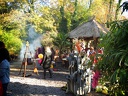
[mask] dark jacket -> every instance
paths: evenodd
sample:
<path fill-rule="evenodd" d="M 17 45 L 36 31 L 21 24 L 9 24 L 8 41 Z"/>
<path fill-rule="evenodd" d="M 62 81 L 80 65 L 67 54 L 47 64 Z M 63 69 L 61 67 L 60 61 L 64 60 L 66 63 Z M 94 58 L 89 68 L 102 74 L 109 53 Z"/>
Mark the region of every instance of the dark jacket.
<path fill-rule="evenodd" d="M 10 62 L 9 64 L 8 60 L 4 59 L 6 60 L 3 60 L 0 64 L 0 81 L 2 81 L 2 84 L 9 83 L 10 81 Z"/>
<path fill-rule="evenodd" d="M 43 58 L 42 63 L 41 63 L 44 69 L 46 69 L 50 68 L 51 64 L 51 56 L 47 56 L 46 53 Z"/>
<path fill-rule="evenodd" d="M 8 50 L 5 48 L 1 48 L 0 51 L 0 81 L 2 81 L 2 84 L 9 83 L 10 81 L 10 76 L 9 78 L 10 74 L 10 62 L 9 64 L 10 59 Z"/>
<path fill-rule="evenodd" d="M 11 61 L 9 53 L 7 49 L 5 48 L 1 48 L 0 51 L 0 61 L 1 63 L 4 59 L 8 59 L 6 60 Z"/>

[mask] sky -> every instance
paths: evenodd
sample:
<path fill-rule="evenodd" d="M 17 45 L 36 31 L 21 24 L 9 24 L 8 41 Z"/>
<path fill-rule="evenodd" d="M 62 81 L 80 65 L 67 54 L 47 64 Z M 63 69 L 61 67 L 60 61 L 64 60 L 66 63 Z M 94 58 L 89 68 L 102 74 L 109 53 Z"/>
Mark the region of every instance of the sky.
<path fill-rule="evenodd" d="M 128 17 L 128 10 L 126 13 L 125 11 L 122 15 L 126 17 L 127 19 Z"/>

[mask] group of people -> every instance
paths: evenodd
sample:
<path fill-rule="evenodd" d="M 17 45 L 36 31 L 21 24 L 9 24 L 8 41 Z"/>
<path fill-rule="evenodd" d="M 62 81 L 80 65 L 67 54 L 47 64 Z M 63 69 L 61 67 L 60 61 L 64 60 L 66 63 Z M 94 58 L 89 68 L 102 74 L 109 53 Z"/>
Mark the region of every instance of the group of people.
<path fill-rule="evenodd" d="M 98 85 L 98 81 L 100 77 L 100 73 L 101 75 L 100 71 L 96 68 L 96 64 L 100 61 L 98 60 L 101 60 L 101 57 L 100 56 L 98 57 L 97 58 L 96 54 L 103 54 L 103 49 L 101 48 L 98 49 L 97 52 L 95 51 L 93 47 L 91 47 L 89 53 L 88 51 L 88 55 L 90 59 L 92 62 L 92 90 L 95 90 L 97 85 Z"/>
<path fill-rule="evenodd" d="M 7 96 L 7 91 L 6 93 L 8 85 L 10 81 L 10 59 L 11 61 L 10 56 L 8 51 L 5 47 L 5 45 L 1 40 L 0 43 L 0 82 L 2 83 L 0 92 L 1 94 L 1 96 Z"/>
<path fill-rule="evenodd" d="M 46 79 L 46 72 L 48 69 L 50 76 L 51 79 L 53 75 L 53 71 L 51 67 L 52 61 L 54 61 L 55 52 L 53 48 L 51 48 L 42 46 L 38 48 L 37 49 L 35 53 L 35 58 L 38 58 L 39 53 L 40 54 L 44 55 L 42 56 L 44 57 L 39 60 L 38 61 L 37 63 L 42 66 L 44 71 L 43 78 Z"/>
<path fill-rule="evenodd" d="M 96 64 L 100 61 L 98 60 L 101 60 L 101 57 L 96 55 L 99 54 L 103 54 L 103 48 L 100 48 L 96 50 L 96 49 L 93 48 L 95 47 L 90 46 L 90 48 L 88 48 L 82 47 L 84 43 L 83 44 L 83 40 L 81 43 L 78 39 L 78 43 L 77 41 L 75 47 L 79 54 L 83 53 L 86 52 L 84 53 L 88 56 L 86 57 L 89 58 L 89 59 L 92 63 L 92 82 L 91 86 L 92 84 L 92 88 L 94 91 L 97 85 L 98 85 L 98 81 L 100 77 L 101 72 L 100 74 L 100 71 L 96 68 Z M 83 51 L 84 49 L 85 51 Z"/>
<path fill-rule="evenodd" d="M 3 95 L 3 96 L 7 96 L 6 90 L 7 92 L 7 87 L 10 81 L 10 56 L 8 51 L 5 47 L 5 45 L 1 40 L 0 43 L 0 82 L 2 83 Z M 41 54 L 44 56 L 39 60 L 38 61 L 37 63 L 43 67 L 44 72 L 42 73 L 44 73 L 43 76 L 45 80 L 46 78 L 46 72 L 48 69 L 49 73 L 51 79 L 53 75 L 53 71 L 51 67 L 52 61 L 54 61 L 55 53 L 54 49 L 53 48 L 41 46 L 42 47 L 37 48 L 35 52 L 35 58 L 39 58 L 38 55 Z M 97 61 L 95 57 L 97 57 L 95 55 L 96 53 L 93 47 L 91 47 L 87 53 L 88 56 L 93 62 L 94 65 L 95 63 L 96 65 Z M 99 77 L 99 72 L 98 70 L 94 70 L 93 77 L 92 87 L 95 88 L 97 85 Z M 79 52 L 80 50 L 80 49 L 77 43 L 76 45 Z M 102 50 L 97 51 L 101 54 L 103 54 Z"/>

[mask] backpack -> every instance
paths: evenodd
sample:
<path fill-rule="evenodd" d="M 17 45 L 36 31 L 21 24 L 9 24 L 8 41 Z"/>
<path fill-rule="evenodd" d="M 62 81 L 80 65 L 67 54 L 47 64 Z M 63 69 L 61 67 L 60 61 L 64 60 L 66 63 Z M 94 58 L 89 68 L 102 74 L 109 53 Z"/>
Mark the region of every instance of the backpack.
<path fill-rule="evenodd" d="M 49 55 L 49 57 L 46 55 L 44 55 L 43 62 L 42 63 L 42 67 L 45 69 L 47 69 L 51 67 L 51 57 Z"/>

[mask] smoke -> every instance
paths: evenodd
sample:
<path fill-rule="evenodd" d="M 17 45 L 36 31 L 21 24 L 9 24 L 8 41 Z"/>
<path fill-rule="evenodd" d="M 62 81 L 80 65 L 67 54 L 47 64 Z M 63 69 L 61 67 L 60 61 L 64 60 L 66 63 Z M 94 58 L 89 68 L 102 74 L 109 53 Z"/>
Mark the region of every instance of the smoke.
<path fill-rule="evenodd" d="M 26 43 L 28 40 L 29 44 L 27 55 L 29 55 L 26 57 L 31 57 L 29 58 L 34 57 L 35 51 L 38 47 L 41 47 L 41 44 L 42 34 L 40 34 L 36 32 L 35 31 L 33 27 L 31 25 L 28 30 L 28 36 L 25 43 L 23 43 L 20 53 L 20 60 L 23 60 L 26 50 L 27 46 L 26 48 Z"/>

